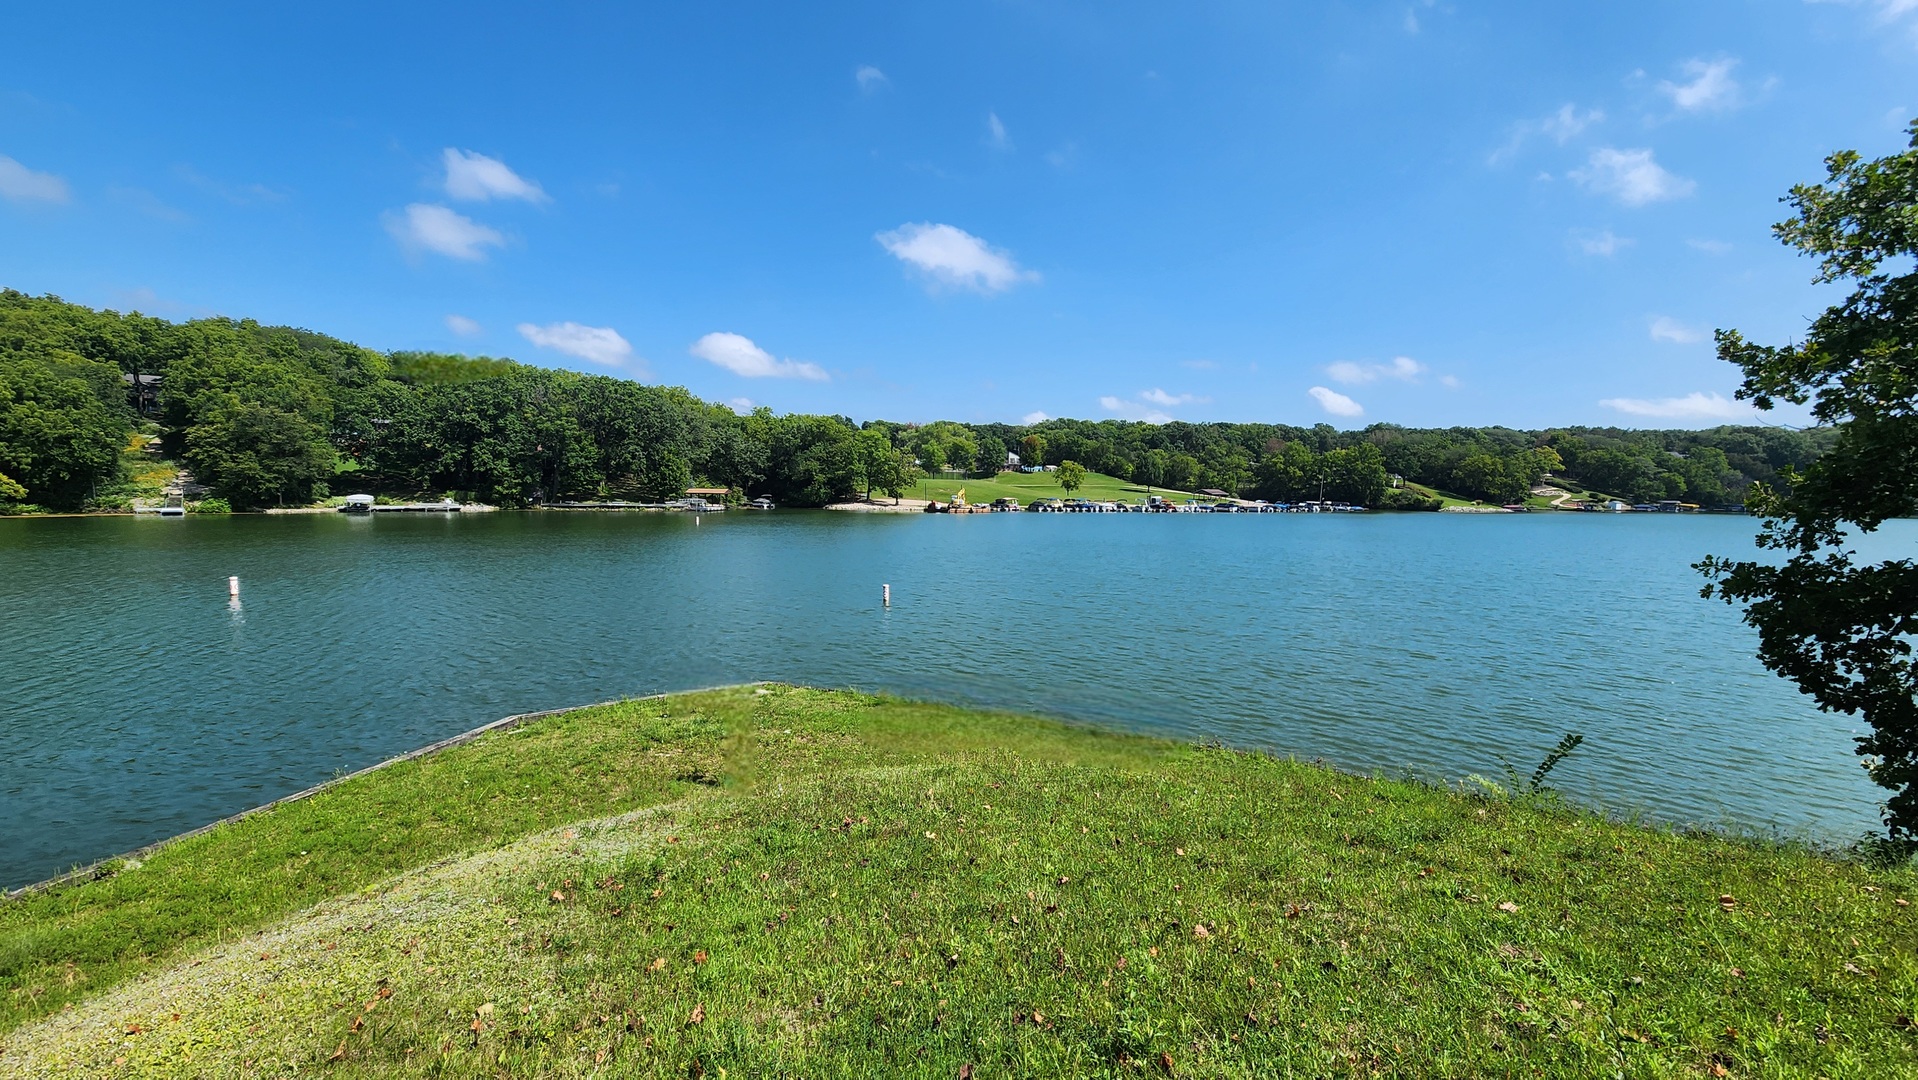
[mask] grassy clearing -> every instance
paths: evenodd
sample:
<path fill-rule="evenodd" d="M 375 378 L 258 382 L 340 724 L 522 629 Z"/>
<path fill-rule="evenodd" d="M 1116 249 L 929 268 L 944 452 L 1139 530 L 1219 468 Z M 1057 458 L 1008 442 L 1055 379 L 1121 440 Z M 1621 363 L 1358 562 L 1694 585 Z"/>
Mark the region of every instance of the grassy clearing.
<path fill-rule="evenodd" d="M 930 498 L 943 503 L 962 486 L 970 503 L 988 503 L 997 498 L 1010 497 L 1018 499 L 1023 506 L 1039 498 L 1081 497 L 1098 501 L 1123 500 L 1142 504 L 1148 495 L 1157 494 L 1169 499 L 1206 498 L 1191 493 L 1162 488 L 1151 489 L 1108 475 L 1089 472 L 1083 487 L 1070 494 L 1059 487 L 1056 473 L 1001 473 L 993 479 L 931 479 L 907 493 L 910 497 Z"/>
<path fill-rule="evenodd" d="M 1092 733 L 1047 722 L 839 693 L 766 686 L 634 702 L 568 714 L 351 782 L 317 797 L 163 850 L 138 870 L 0 907 L 0 975 L 7 979 L 0 1075 L 183 1075 L 929 1076 L 1092 1075 L 1899 1075 L 1918 1067 L 1911 871 L 1877 871 L 1789 847 L 1636 828 L 1544 803 L 1492 801 L 1238 753 Z"/>

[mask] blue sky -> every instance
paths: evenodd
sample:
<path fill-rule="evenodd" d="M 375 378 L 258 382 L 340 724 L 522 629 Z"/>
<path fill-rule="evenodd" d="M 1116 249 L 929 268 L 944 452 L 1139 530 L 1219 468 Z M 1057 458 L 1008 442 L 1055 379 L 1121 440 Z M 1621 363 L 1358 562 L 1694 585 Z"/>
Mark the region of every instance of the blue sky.
<path fill-rule="evenodd" d="M 1791 183 L 1818 179 L 1829 151 L 1896 152 L 1918 107 L 1918 0 L 1554 4 L 1403 1 L 1329 4 L 955 3 L 620 5 L 32 5 L 12 11 L 0 47 L 0 285 L 176 319 L 216 313 L 309 327 L 377 348 L 466 351 L 686 386 L 705 398 L 867 419 L 1009 421 L 1043 415 L 1330 423 L 1702 426 L 1745 416 L 1708 334 L 1723 325 L 1768 342 L 1791 338 L 1834 294 L 1768 235 Z"/>

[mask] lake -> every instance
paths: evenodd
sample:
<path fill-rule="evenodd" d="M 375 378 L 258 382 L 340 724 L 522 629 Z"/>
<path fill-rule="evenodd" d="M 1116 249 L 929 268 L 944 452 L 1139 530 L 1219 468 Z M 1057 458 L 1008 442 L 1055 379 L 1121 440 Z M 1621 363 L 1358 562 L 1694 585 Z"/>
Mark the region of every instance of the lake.
<path fill-rule="evenodd" d="M 1355 769 L 1449 780 L 1532 767 L 1565 731 L 1587 736 L 1552 779 L 1569 796 L 1609 811 L 1844 841 L 1877 826 L 1880 791 L 1866 781 L 1850 746 L 1858 721 L 1825 715 L 1753 659 L 1755 636 L 1725 604 L 1699 599 L 1698 557 L 1749 552 L 1756 520 L 1738 517 L 1642 515 L 873 515 L 781 512 L 705 515 L 553 513 L 0 520 L 0 885 L 15 886 L 152 841 L 511 713 L 760 678 L 876 690 L 1264 749 Z M 1899 521 L 1867 541 L 1866 553 L 1907 555 L 1918 548 L 1918 522 Z M 241 602 L 229 604 L 227 576 L 242 579 Z"/>

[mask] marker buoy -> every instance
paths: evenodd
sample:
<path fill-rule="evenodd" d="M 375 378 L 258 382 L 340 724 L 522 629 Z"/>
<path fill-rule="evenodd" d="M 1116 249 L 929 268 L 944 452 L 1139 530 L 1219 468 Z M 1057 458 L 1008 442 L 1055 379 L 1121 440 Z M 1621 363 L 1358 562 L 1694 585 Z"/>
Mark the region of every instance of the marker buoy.
<path fill-rule="evenodd" d="M 882 602 L 884 606 L 890 607 L 890 584 L 882 584 Z"/>
<path fill-rule="evenodd" d="M 240 589 L 239 584 L 239 578 L 236 576 L 230 576 L 228 581 L 229 587 L 229 597 L 238 597 Z"/>

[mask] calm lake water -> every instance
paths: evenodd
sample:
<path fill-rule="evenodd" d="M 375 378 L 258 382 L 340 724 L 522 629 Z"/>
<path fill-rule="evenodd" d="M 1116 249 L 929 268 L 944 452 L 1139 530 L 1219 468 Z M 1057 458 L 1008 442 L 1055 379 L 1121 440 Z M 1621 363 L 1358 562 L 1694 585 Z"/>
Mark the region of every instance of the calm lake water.
<path fill-rule="evenodd" d="M 1535 514 L 1526 516 L 860 515 L 782 512 L 707 516 L 530 514 L 0 520 L 0 885 L 17 885 L 169 835 L 510 713 L 759 678 L 858 687 L 1258 747 L 1353 768 L 1449 779 L 1532 766 L 1566 730 L 1588 738 L 1553 778 L 1572 797 L 1616 811 L 1845 840 L 1876 826 L 1879 792 L 1865 780 L 1850 747 L 1856 720 L 1824 715 L 1752 659 L 1754 636 L 1727 606 L 1698 598 L 1697 557 L 1750 551 L 1753 519 Z M 1918 550 L 1918 522 L 1894 522 L 1865 546 L 1879 555 Z M 227 576 L 242 578 L 242 604 L 228 605 Z"/>

